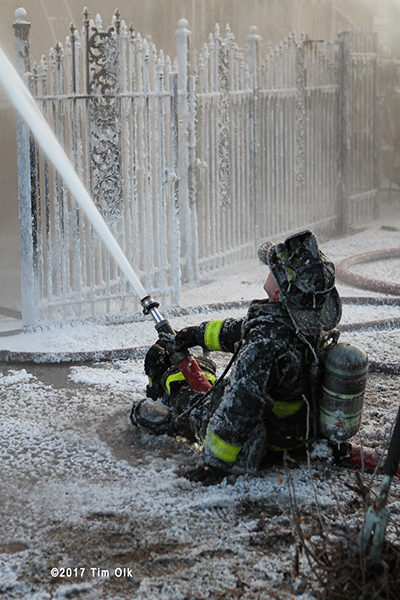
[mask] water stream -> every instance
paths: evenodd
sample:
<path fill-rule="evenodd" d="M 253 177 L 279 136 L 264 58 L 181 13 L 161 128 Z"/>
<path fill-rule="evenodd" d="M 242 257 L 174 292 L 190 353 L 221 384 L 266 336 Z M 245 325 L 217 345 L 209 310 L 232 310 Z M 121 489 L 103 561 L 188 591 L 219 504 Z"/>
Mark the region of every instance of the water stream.
<path fill-rule="evenodd" d="M 0 46 L 0 79 L 12 103 L 21 117 L 27 124 L 42 150 L 60 174 L 75 200 L 83 211 L 141 300 L 148 295 L 97 208 L 51 128 L 45 119 L 25 84 L 14 67 Z"/>

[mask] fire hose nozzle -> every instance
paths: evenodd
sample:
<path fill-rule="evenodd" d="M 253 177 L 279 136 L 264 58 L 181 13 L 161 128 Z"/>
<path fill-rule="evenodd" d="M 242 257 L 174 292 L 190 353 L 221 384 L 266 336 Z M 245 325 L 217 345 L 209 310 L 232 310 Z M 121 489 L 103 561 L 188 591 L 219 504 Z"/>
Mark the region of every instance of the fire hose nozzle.
<path fill-rule="evenodd" d="M 157 309 L 159 307 L 159 303 L 156 301 L 150 296 L 147 296 L 141 300 L 141 303 L 143 307 L 143 313 L 146 315 L 150 314 L 150 313 L 153 309 Z"/>
<path fill-rule="evenodd" d="M 152 316 L 155 322 L 155 327 L 159 334 L 165 334 L 172 337 L 171 341 L 167 345 L 167 350 L 171 360 L 181 371 L 190 387 L 196 391 L 207 392 L 212 386 L 205 376 L 194 358 L 187 349 L 177 349 L 174 344 L 175 332 L 167 320 L 163 318 L 158 309 L 159 304 L 150 296 L 146 296 L 141 301 L 143 308 L 143 314 Z"/>

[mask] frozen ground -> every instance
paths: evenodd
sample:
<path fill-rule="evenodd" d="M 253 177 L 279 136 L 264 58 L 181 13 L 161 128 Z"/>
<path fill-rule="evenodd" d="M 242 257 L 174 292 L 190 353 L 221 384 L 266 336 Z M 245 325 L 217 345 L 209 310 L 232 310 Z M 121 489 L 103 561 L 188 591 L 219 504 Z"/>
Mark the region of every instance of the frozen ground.
<path fill-rule="evenodd" d="M 232 598 L 255 599 L 310 599 L 319 595 L 304 555 L 297 563 L 295 531 L 288 480 L 293 482 L 302 527 L 308 536 L 315 531 L 315 515 L 320 511 L 323 519 L 352 528 L 360 524 L 363 513 L 363 500 L 355 490 L 355 470 L 332 464 L 329 458 L 312 459 L 310 470 L 306 464 L 295 465 L 288 471 L 279 465 L 255 476 L 244 476 L 208 489 L 186 481 L 181 472 L 195 464 L 198 448 L 189 447 L 184 441 L 155 436 L 131 427 L 128 417 L 132 403 L 143 397 L 145 382 L 141 358 L 91 364 L 0 364 L 1 401 L 0 474 L 0 598 L 45 600 L 53 598 L 162 600 Z M 16 336 L 0 337 L 0 351 L 49 353 L 59 358 L 71 352 L 144 347 L 155 340 L 153 323 L 140 321 L 117 326 L 95 323 L 54 328 Z M 245 306 L 229 310 L 208 311 L 210 303 L 239 302 L 261 296 L 265 267 L 253 260 L 211 275 L 209 283 L 183 293 L 182 306 L 202 306 L 201 311 L 170 319 L 175 328 L 221 315 L 244 315 Z M 398 376 L 374 373 L 369 376 L 362 429 L 358 441 L 384 451 L 400 400 Z M 400 219 L 396 215 L 348 238 L 323 243 L 322 248 L 337 262 L 355 253 L 400 246 Z M 375 361 L 400 362 L 398 328 L 384 330 L 345 332 L 341 337 L 364 346 Z M 344 304 L 343 324 L 400 318 L 398 306 Z M 364 276 L 400 282 L 400 264 L 398 260 L 360 265 Z M 400 525 L 400 485 L 397 477 L 391 488 L 390 502 L 393 509 L 388 535 L 395 537 Z M 381 296 L 338 283 L 342 297 Z M 226 362 L 223 354 L 215 353 L 220 370 Z M 376 474 L 371 484 L 378 489 L 381 476 Z M 364 481 L 368 486 L 374 476 L 364 473 Z"/>

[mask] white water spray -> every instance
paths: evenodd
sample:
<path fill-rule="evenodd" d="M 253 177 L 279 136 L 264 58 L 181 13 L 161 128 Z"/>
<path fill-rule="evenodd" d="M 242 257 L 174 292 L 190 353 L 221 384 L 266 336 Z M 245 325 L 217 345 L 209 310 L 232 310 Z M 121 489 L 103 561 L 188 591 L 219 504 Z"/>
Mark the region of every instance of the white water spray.
<path fill-rule="evenodd" d="M 141 300 L 148 296 L 137 276 L 94 203 L 92 199 L 76 172 L 73 166 L 56 137 L 15 68 L 0 47 L 0 79 L 11 101 L 32 132 L 41 148 L 51 162 L 58 171 L 75 200 L 83 211 L 135 291 Z"/>
<path fill-rule="evenodd" d="M 155 322 L 157 331 L 171 334 L 175 332 L 157 309 L 158 305 L 146 292 L 121 249 L 112 234 L 83 184 L 76 173 L 71 163 L 36 104 L 33 98 L 15 69 L 0 47 L 0 80 L 3 84 L 13 104 L 27 124 L 44 152 L 62 177 L 76 201 L 82 209 L 138 295 L 141 300 L 144 313 L 152 316 Z M 202 392 L 206 392 L 211 388 L 211 384 L 207 379 L 196 362 L 187 349 L 178 350 L 171 344 L 170 358 L 172 363 L 177 365 L 192 389 Z"/>

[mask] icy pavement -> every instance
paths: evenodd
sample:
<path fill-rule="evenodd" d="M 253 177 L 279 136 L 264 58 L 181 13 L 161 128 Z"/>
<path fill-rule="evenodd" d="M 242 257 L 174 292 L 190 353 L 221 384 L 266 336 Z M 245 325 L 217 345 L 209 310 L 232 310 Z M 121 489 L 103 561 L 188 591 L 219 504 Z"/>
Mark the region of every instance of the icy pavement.
<path fill-rule="evenodd" d="M 1 367 L 1 398 L 2 408 L 0 450 L 2 468 L 0 488 L 2 515 L 0 526 L 0 596 L 12 599 L 82 598 L 87 599 L 150 598 L 174 600 L 178 598 L 293 598 L 307 591 L 308 567 L 304 561 L 297 576 L 295 565 L 295 542 L 286 472 L 283 467 L 277 466 L 257 476 L 241 476 L 231 484 L 226 482 L 208 489 L 181 478 L 181 471 L 194 465 L 198 449 L 165 436 L 157 437 L 131 427 L 128 417 L 132 402 L 141 398 L 144 384 L 141 360 L 72 367 L 31 365 L 24 368 Z M 337 522 L 344 519 L 349 528 L 360 522 L 362 500 L 349 486 L 355 484 L 354 471 L 333 465 L 327 460 L 312 460 L 311 473 L 305 464 L 290 469 L 298 506 L 305 529 L 312 526 L 317 506 L 327 519 Z M 396 377 L 373 375 L 369 379 L 362 437 L 365 444 L 381 449 L 385 447 L 400 397 Z M 391 489 L 391 502 L 399 499 L 400 485 L 396 480 Z M 399 503 L 389 529 L 399 523 Z M 222 368 L 222 355 L 216 358 Z M 366 484 L 372 475 L 365 475 Z"/>
<path fill-rule="evenodd" d="M 244 475 L 208 489 L 187 481 L 181 473 L 195 464 L 199 449 L 179 440 L 155 436 L 132 427 L 128 419 L 131 405 L 143 397 L 145 382 L 141 358 L 91 364 L 0 364 L 1 401 L 0 474 L 0 598 L 43 600 L 62 598 L 112 600 L 131 598 L 143 600 L 223 599 L 318 598 L 318 586 L 303 555 L 297 556 L 296 527 L 299 521 L 307 535 L 313 532 L 318 511 L 326 522 L 344 524 L 349 530 L 360 525 L 363 514 L 363 499 L 355 489 L 355 471 L 333 464 L 322 447 L 318 448 L 323 459 L 312 458 L 310 470 L 306 464 L 295 465 L 288 471 L 280 465 L 254 476 Z M 145 346 L 155 341 L 153 322 L 138 321 L 125 324 L 83 323 L 0 338 L 1 349 L 54 353 Z M 201 311 L 170 319 L 176 328 L 212 317 L 244 315 L 246 302 L 261 295 L 265 268 L 254 260 L 212 274 L 212 281 L 182 294 L 184 307 L 202 306 Z M 356 441 L 384 452 L 400 399 L 398 376 L 369 375 L 362 429 Z M 322 248 L 336 261 L 359 252 L 400 246 L 400 230 L 382 229 L 382 225 L 394 226 L 393 219 L 347 238 L 323 243 Z M 362 345 L 374 356 L 399 362 L 398 328 L 381 331 L 360 331 L 341 334 Z M 399 318 L 398 306 L 345 304 L 343 323 Z M 390 502 L 393 512 L 388 535 L 394 537 L 400 526 L 400 483 L 397 477 L 391 487 Z M 244 305 L 224 313 L 203 307 L 229 301 L 243 301 Z M 346 297 L 376 295 L 338 283 L 339 291 Z M 364 482 L 378 489 L 381 475 L 363 474 Z M 399 282 L 398 263 L 393 262 L 386 277 Z M 380 265 L 370 264 L 370 277 L 383 278 Z M 298 515 L 291 509 L 293 502 L 288 481 L 293 481 Z M 220 372 L 227 358 L 215 352 Z"/>

